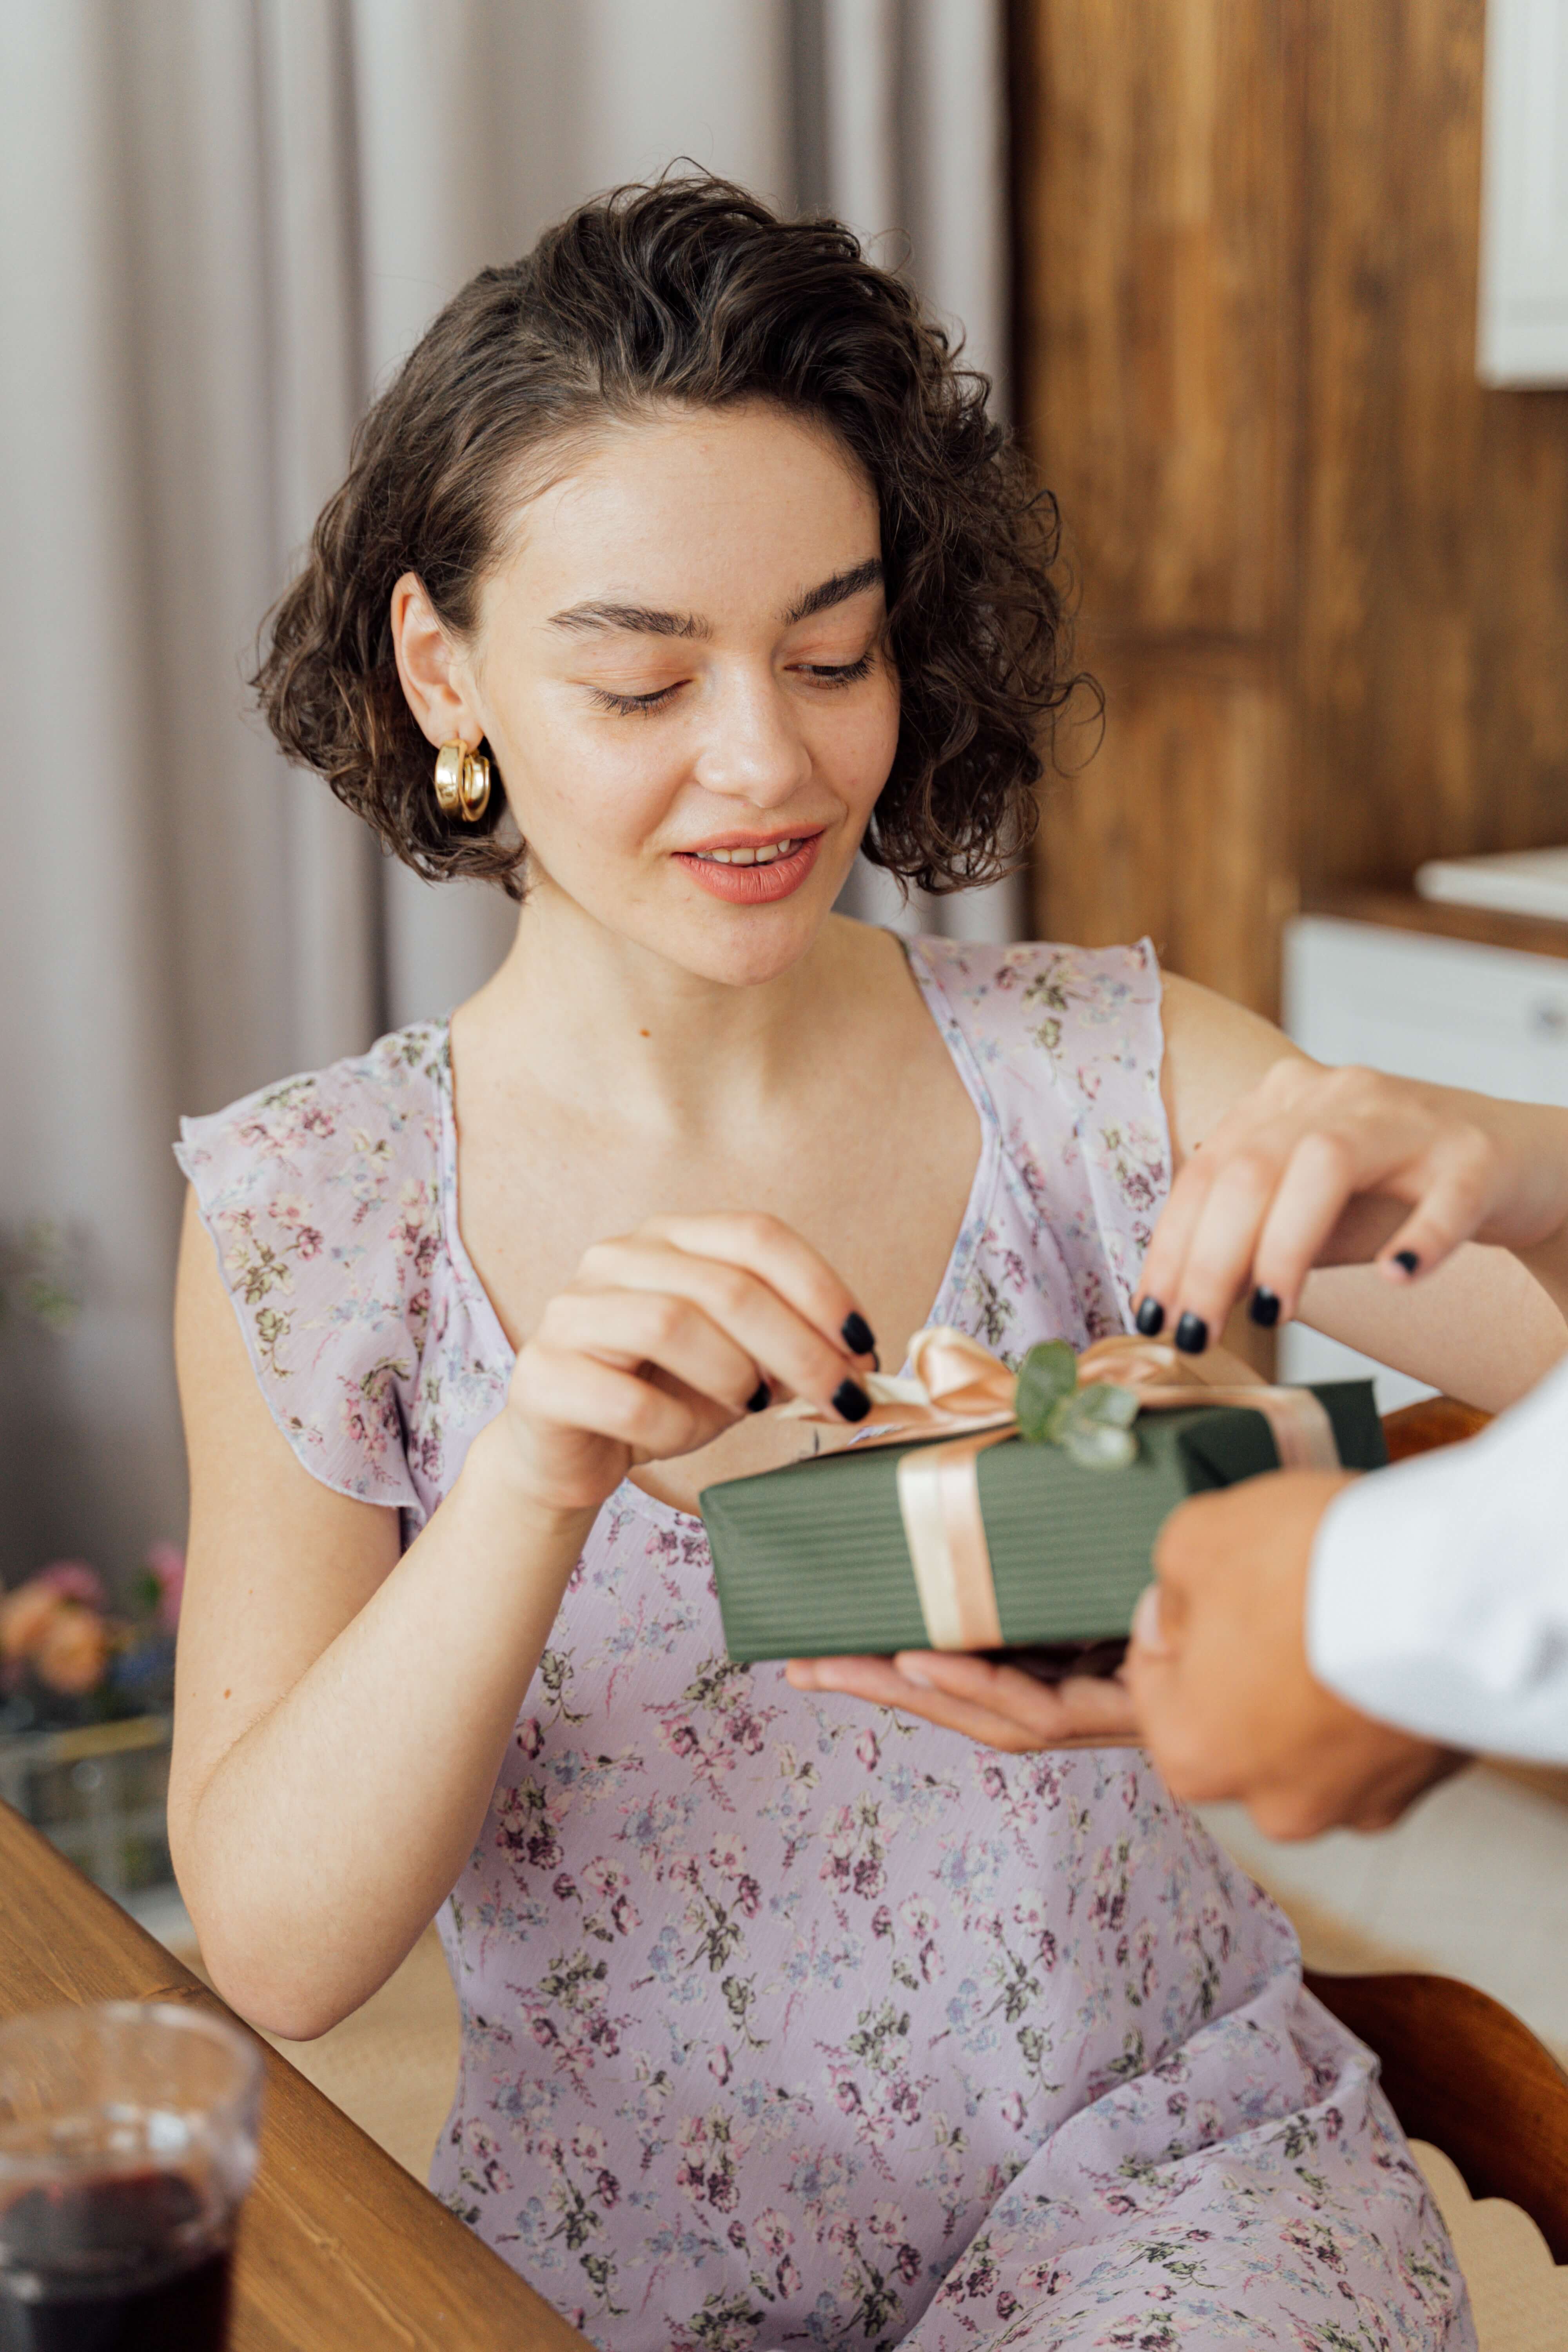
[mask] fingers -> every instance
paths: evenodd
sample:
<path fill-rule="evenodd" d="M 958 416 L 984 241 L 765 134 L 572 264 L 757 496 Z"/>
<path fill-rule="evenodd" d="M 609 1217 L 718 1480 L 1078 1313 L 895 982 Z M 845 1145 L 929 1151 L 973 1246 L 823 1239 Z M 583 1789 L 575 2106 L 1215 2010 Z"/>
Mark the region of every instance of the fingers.
<path fill-rule="evenodd" d="M 910 1653 L 897 1661 L 865 1656 L 791 1661 L 787 1677 L 795 1688 L 840 1693 L 927 1720 L 987 1747 L 1016 1755 L 1056 1748 L 1131 1744 L 1136 1737 L 1128 1696 L 1113 1682 L 1080 1676 L 1051 1691 L 1018 1670 L 953 1654 Z"/>
<path fill-rule="evenodd" d="M 773 1219 L 716 1218 L 657 1220 L 626 1239 L 602 1244 L 588 1251 L 571 1290 L 546 1310 L 548 1337 L 571 1325 L 564 1301 L 574 1296 L 647 1292 L 693 1307 L 781 1393 L 800 1394 L 852 1420 L 862 1418 L 870 1402 L 856 1374 L 875 1357 L 852 1347 L 853 1339 L 871 1336 L 846 1290 L 812 1250 Z M 707 1244 L 711 1255 L 694 1255 L 679 1244 L 680 1233 Z M 745 1262 L 742 1246 L 762 1265 Z M 668 1318 L 672 1337 L 679 1318 Z"/>
<path fill-rule="evenodd" d="M 718 1260 L 758 1276 L 837 1349 L 855 1357 L 875 1358 L 875 1339 L 856 1298 L 819 1253 L 781 1220 L 763 1213 L 730 1213 L 690 1217 L 663 1216 L 650 1220 L 642 1231 L 690 1256 Z"/>
<path fill-rule="evenodd" d="M 1226 1116 L 1179 1173 L 1142 1269 L 1137 1321 L 1146 1334 L 1167 1328 L 1180 1347 L 1198 1353 L 1250 1284 L 1255 1319 L 1268 1326 L 1295 1314 L 1308 1273 L 1317 1265 L 1376 1260 L 1396 1283 L 1419 1278 L 1485 1226 L 1508 1182 L 1505 1148 L 1465 1107 L 1473 1099 L 1356 1067 L 1325 1070 L 1301 1057 L 1285 1057 Z M 1394 1202 L 1405 1202 L 1412 1212 L 1402 1220 Z"/>
<path fill-rule="evenodd" d="M 1201 1326 L 1202 1337 L 1191 1352 L 1199 1352 L 1207 1337 L 1220 1330 L 1235 1301 L 1250 1286 L 1255 1252 L 1279 1181 L 1279 1159 L 1265 1147 L 1255 1144 L 1226 1157 L 1208 1156 L 1202 1204 L 1190 1223 L 1184 1259 L 1173 1289 L 1175 1307 L 1174 1336 L 1178 1348 L 1189 1348 L 1194 1337 L 1194 1325 Z"/>
<path fill-rule="evenodd" d="M 1378 1255 L 1379 1267 L 1390 1280 L 1410 1282 L 1435 1269 L 1456 1248 L 1478 1230 L 1486 1218 L 1498 1172 L 1496 1153 L 1489 1139 L 1475 1129 L 1445 1139 L 1430 1154 L 1431 1180 L 1413 1212 L 1389 1238 Z"/>
<path fill-rule="evenodd" d="M 550 1305 L 541 1333 L 553 1348 L 586 1354 L 629 1372 L 649 1364 L 739 1417 L 752 1404 L 763 1375 L 755 1360 L 696 1305 L 667 1291 L 566 1292 Z"/>
<path fill-rule="evenodd" d="M 1130 1735 L 1134 1724 L 1126 1688 L 1113 1676 L 1074 1676 L 1052 1687 L 1015 1666 L 958 1652 L 904 1652 L 895 1661 L 902 1679 L 961 1704 L 983 1707 L 1036 1735 L 1034 1745 L 1055 1745 L 1060 1738 Z"/>
<path fill-rule="evenodd" d="M 1192 1238 L 1204 1209 L 1217 1162 L 1199 1152 L 1188 1160 L 1173 1182 L 1144 1257 L 1135 1307 L 1138 1330 L 1151 1338 L 1176 1326 L 1183 1298 L 1183 1276 Z"/>
<path fill-rule="evenodd" d="M 1246 1794 L 1223 1745 L 1216 1739 L 1200 1693 L 1194 1693 L 1180 1654 L 1157 1654 L 1136 1643 L 1131 1646 L 1123 1674 L 1140 1740 L 1148 1749 L 1171 1794 L 1185 1803 L 1215 1801 Z"/>
<path fill-rule="evenodd" d="M 1295 1312 L 1306 1277 L 1323 1252 L 1349 1202 L 1363 1185 L 1364 1174 L 1352 1139 L 1330 1129 L 1309 1134 L 1299 1141 L 1287 1160 L 1257 1244 L 1256 1277 L 1281 1300 L 1280 1312 L 1289 1318 Z M 1384 1182 L 1398 1181 L 1398 1171 L 1385 1171 Z"/>
<path fill-rule="evenodd" d="M 587 1432 L 619 1442 L 643 1460 L 664 1460 L 707 1444 L 733 1420 L 732 1412 L 689 1390 L 674 1392 L 588 1355 L 535 1339 L 520 1355 L 513 1375 L 511 1402 L 533 1425 Z"/>

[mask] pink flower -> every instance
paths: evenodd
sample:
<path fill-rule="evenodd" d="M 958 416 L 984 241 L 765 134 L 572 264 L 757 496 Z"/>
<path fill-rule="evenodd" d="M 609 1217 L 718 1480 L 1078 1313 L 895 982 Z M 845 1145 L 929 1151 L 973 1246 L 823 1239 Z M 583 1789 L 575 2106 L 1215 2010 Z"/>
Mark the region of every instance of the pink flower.
<path fill-rule="evenodd" d="M 158 1588 L 157 1618 L 161 1628 L 171 1633 L 177 1629 L 182 1602 L 185 1569 L 184 1555 L 181 1548 L 163 1540 L 150 1547 L 147 1556 L 147 1567 Z"/>
<path fill-rule="evenodd" d="M 93 1568 L 82 1561 L 66 1560 L 51 1564 L 41 1570 L 35 1581 L 44 1585 L 63 1600 L 74 1601 L 100 1612 L 107 1607 L 107 1593 L 101 1578 Z"/>
<path fill-rule="evenodd" d="M 94 1610 L 67 1601 L 60 1605 L 34 1651 L 32 1664 L 41 1682 L 62 1695 L 82 1696 L 95 1688 L 101 1679 L 108 1659 L 108 1640 L 103 1620 Z"/>
<path fill-rule="evenodd" d="M 779 2256 L 794 2242 L 794 2233 L 785 2216 L 775 2209 L 769 2208 L 757 2216 L 755 2229 L 763 2249 L 771 2255 Z"/>
<path fill-rule="evenodd" d="M 856 1741 L 855 1752 L 861 1764 L 868 1770 L 874 1769 L 879 1759 L 879 1744 L 873 1731 L 866 1727 Z"/>

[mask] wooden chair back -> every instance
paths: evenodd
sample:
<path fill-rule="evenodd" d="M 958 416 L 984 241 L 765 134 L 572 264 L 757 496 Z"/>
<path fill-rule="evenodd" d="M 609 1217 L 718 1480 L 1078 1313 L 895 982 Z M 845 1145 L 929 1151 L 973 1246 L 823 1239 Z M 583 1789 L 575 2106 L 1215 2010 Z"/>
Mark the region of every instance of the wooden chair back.
<path fill-rule="evenodd" d="M 1412 1974 L 1338 1977 L 1308 1971 L 1307 1987 L 1381 2059 L 1384 2088 L 1407 2135 L 1436 2145 L 1458 2168 L 1473 2198 L 1502 2197 L 1521 2207 L 1539 2226 L 1557 2263 L 1568 2263 L 1568 2074 L 1524 2024 L 1502 2005 L 1473 1987 L 1446 1977 Z"/>
<path fill-rule="evenodd" d="M 1443 1976 L 1407 1973 L 1339 1977 L 1307 1971 L 1306 1982 L 1324 2005 L 1379 2056 L 1385 2093 L 1408 2136 L 1436 2145 L 1458 2168 L 1473 2198 L 1503 2197 L 1527 2211 L 1541 2230 L 1557 2263 L 1568 2263 L 1568 2076 L 1542 2043 L 1505 2007 L 1476 1988 Z M 1465 1441 L 1486 1426 L 1490 1415 L 1442 1395 L 1384 1417 L 1391 1462 Z"/>
<path fill-rule="evenodd" d="M 1492 1416 L 1484 1411 L 1443 1395 L 1437 1395 L 1384 1416 L 1383 1426 L 1391 1463 L 1467 1440 L 1487 1427 Z"/>

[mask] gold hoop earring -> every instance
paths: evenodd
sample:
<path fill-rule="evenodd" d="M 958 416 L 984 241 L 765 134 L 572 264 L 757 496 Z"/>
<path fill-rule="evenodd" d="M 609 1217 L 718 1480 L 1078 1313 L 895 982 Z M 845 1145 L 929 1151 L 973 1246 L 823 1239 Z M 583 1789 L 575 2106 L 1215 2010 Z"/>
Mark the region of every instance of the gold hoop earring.
<path fill-rule="evenodd" d="M 482 817 L 489 801 L 491 787 L 490 763 L 487 756 L 475 752 L 465 757 L 459 794 L 462 815 L 468 823 L 476 823 Z"/>
<path fill-rule="evenodd" d="M 464 765 L 468 755 L 466 747 L 459 740 L 444 744 L 439 750 L 435 767 L 434 783 L 438 805 L 443 814 L 455 815 L 460 812 Z"/>
<path fill-rule="evenodd" d="M 465 822 L 477 823 L 488 806 L 491 787 L 490 763 L 486 756 L 470 752 L 459 739 L 441 746 L 436 761 L 434 782 L 438 806 L 445 815 L 460 815 Z"/>

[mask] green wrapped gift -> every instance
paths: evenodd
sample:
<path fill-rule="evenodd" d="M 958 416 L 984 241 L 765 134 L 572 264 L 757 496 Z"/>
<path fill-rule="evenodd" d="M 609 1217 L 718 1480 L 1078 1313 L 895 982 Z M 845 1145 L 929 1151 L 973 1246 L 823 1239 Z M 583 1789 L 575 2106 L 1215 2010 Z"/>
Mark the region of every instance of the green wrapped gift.
<path fill-rule="evenodd" d="M 1095 1356 L 1142 1373 L 1108 1395 L 1101 1380 L 1082 1382 L 1066 1344 L 1031 1351 L 1016 1378 L 966 1339 L 962 1348 L 991 1369 L 960 1395 L 953 1380 L 937 1403 L 893 1396 L 870 1443 L 706 1488 L 701 1496 L 729 1654 L 738 1662 L 930 1647 L 1062 1653 L 1126 1638 L 1161 1523 L 1184 1497 L 1305 1459 L 1369 1470 L 1387 1459 L 1370 1381 L 1345 1381 L 1295 1391 L 1264 1388 L 1243 1368 L 1213 1356 L 1201 1379 L 1167 1348 L 1133 1341 L 1102 1343 L 1081 1360 L 1087 1373 Z"/>

